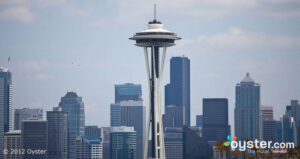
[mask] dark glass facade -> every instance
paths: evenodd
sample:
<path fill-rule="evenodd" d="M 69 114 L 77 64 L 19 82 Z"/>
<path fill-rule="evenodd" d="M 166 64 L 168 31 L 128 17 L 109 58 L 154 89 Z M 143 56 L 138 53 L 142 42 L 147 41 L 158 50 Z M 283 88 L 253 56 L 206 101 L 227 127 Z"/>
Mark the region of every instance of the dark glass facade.
<path fill-rule="evenodd" d="M 228 99 L 222 98 L 206 98 L 204 99 L 203 100 L 203 124 L 202 135 L 204 140 L 211 142 L 217 142 L 226 140 L 226 138 L 229 134 L 228 113 Z"/>
<path fill-rule="evenodd" d="M 183 144 L 184 142 L 183 149 L 183 159 L 211 159 L 213 155 L 213 149 L 208 143 L 192 130 L 186 126 L 184 126 L 183 129 Z"/>
<path fill-rule="evenodd" d="M 198 127 L 202 127 L 203 125 L 203 115 L 196 115 L 196 126 Z"/>
<path fill-rule="evenodd" d="M 48 125 L 47 121 L 39 120 L 23 120 L 21 126 L 21 146 L 25 151 L 23 155 L 22 159 L 46 159 L 47 157 L 48 136 Z M 45 151 L 45 153 L 35 154 L 30 153 L 28 152 L 34 151 L 38 151 L 40 150 Z"/>
<path fill-rule="evenodd" d="M 185 124 L 190 127 L 190 60 L 186 57 L 172 57 L 170 61 L 170 83 L 165 86 L 165 106 L 172 105 L 185 107 Z"/>
<path fill-rule="evenodd" d="M 163 122 L 164 130 L 167 127 L 177 127 L 182 128 L 183 125 L 185 125 L 185 107 L 171 106 L 166 106 L 165 109 L 165 115 L 163 115 Z"/>
<path fill-rule="evenodd" d="M 101 135 L 101 130 L 102 129 L 98 128 L 98 126 L 85 126 L 85 136 L 89 136 L 100 137 Z"/>
<path fill-rule="evenodd" d="M 61 110 L 61 107 L 56 107 L 52 109 L 54 110 L 52 111 L 47 111 L 48 131 L 48 159 L 67 159 L 68 155 L 68 113 Z"/>

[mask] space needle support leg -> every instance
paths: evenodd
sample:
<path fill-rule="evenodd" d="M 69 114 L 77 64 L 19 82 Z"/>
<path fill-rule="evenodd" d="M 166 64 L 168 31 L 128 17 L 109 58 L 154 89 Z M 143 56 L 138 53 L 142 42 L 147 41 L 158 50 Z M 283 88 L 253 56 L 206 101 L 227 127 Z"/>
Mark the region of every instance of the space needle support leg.
<path fill-rule="evenodd" d="M 161 62 L 160 72 L 159 83 L 159 89 L 158 87 L 159 93 L 159 104 L 160 108 L 159 109 L 160 113 L 158 114 L 161 114 L 161 88 L 163 76 L 164 67 L 166 52 L 166 47 L 163 47 L 162 57 Z M 160 131 L 161 137 L 161 143 L 162 141 L 161 148 L 161 153 L 162 159 L 165 159 L 165 149 L 164 136 L 163 123 L 161 119 L 160 122 L 160 127 L 161 133 Z"/>
<path fill-rule="evenodd" d="M 149 134 L 150 128 L 151 112 L 151 100 L 149 100 L 149 113 L 147 123 L 146 134 L 144 144 L 144 154 L 143 159 L 147 159 L 148 154 L 148 150 Z M 149 89 L 148 87 L 149 93 L 148 91 L 149 95 L 149 99 L 151 99 L 150 84 L 150 76 L 149 61 L 147 47 L 144 47 L 144 52 L 146 68 L 147 74 L 148 85 Z"/>

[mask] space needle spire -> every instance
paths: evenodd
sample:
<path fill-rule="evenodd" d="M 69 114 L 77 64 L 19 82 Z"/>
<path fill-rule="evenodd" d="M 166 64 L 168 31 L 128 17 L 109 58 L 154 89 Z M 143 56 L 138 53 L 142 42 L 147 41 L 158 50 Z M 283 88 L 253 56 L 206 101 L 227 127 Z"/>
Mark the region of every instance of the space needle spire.
<path fill-rule="evenodd" d="M 182 39 L 174 33 L 163 28 L 163 24 L 156 19 L 156 3 L 154 6 L 154 20 L 148 23 L 148 29 L 136 33 L 128 39 L 132 40 L 136 40 L 136 44 L 135 45 L 143 48 L 144 52 L 146 67 L 149 90 L 149 118 L 147 122 L 147 128 L 144 149 L 144 159 L 147 159 L 148 149 L 148 141 L 151 132 L 151 159 L 165 159 L 165 154 L 164 137 L 161 108 L 161 89 L 163 74 L 165 57 L 167 48 L 175 45 L 175 40 L 179 40 Z"/>

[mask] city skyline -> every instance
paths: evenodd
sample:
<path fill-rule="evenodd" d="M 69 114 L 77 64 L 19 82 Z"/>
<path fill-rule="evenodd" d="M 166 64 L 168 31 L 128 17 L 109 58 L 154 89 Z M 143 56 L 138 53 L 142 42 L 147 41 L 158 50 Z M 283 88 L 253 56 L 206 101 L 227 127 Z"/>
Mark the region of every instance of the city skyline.
<path fill-rule="evenodd" d="M 4 1 L 1 5 L 1 17 L 0 22 L 3 27 L 1 31 L 0 48 L 1 48 L 0 63 L 13 72 L 13 109 L 28 106 L 36 108 L 42 108 L 45 112 L 58 105 L 59 99 L 66 91 L 74 90 L 84 97 L 86 104 L 87 124 L 92 125 L 109 126 L 109 104 L 113 98 L 113 86 L 117 83 L 141 83 L 144 97 L 147 97 L 144 68 L 142 59 L 141 51 L 133 47 L 127 38 L 132 32 L 144 27 L 138 23 L 119 19 L 114 16 L 115 11 L 108 12 L 117 23 L 112 30 L 122 27 L 127 31 L 117 32 L 120 36 L 118 42 L 124 42 L 121 49 L 111 48 L 109 43 L 116 39 L 100 39 L 101 34 L 107 37 L 103 31 L 107 26 L 99 26 L 86 33 L 74 34 L 82 28 L 86 29 L 90 27 L 80 24 L 72 30 L 67 31 L 67 28 L 82 18 L 78 15 L 72 18 L 68 17 L 59 18 L 55 15 L 49 17 L 39 11 L 40 4 L 12 4 Z M 254 20 L 257 15 L 246 16 L 246 21 L 241 20 L 241 16 L 237 16 L 241 23 L 232 22 L 233 14 L 241 11 L 235 10 L 211 20 L 186 15 L 181 19 L 184 24 L 178 24 L 177 18 L 166 18 L 175 12 L 171 9 L 168 14 L 163 9 L 167 7 L 163 1 L 158 7 L 158 15 L 167 25 L 170 29 L 180 33 L 186 40 L 179 42 L 178 49 L 171 49 L 167 57 L 163 85 L 168 83 L 169 58 L 175 56 L 180 56 L 184 54 L 191 59 L 191 117 L 192 125 L 195 125 L 195 115 L 201 114 L 201 98 L 218 97 L 229 98 L 230 125 L 233 125 L 234 91 L 235 84 L 248 72 L 262 85 L 262 105 L 274 105 L 274 115 L 277 120 L 291 99 L 299 99 L 299 86 L 297 82 L 299 79 L 297 63 L 300 55 L 296 52 L 299 48 L 299 36 L 300 32 L 296 29 L 300 22 L 296 19 L 299 15 L 292 15 L 289 11 L 284 15 L 286 20 L 281 19 L 280 14 L 282 10 L 267 11 L 275 14 L 271 17 L 261 10 L 270 8 L 259 3 L 253 5 L 249 8 L 249 3 L 244 4 L 249 10 L 258 9 L 263 18 Z M 17 17 L 4 16 L 12 12 L 15 8 L 35 13 L 35 19 L 22 21 Z M 250 44 L 238 43 L 242 46 L 234 49 L 231 43 L 218 44 L 216 50 L 210 50 L 213 48 L 209 42 L 213 43 L 217 40 L 222 40 L 223 37 L 233 41 L 241 39 L 250 40 Z M 135 21 L 146 22 L 151 19 L 152 7 L 148 7 L 137 16 L 140 20 Z M 110 6 L 116 4 L 118 9 L 127 11 L 126 5 L 118 1 L 109 3 L 105 1 L 103 6 L 114 7 Z M 276 40 L 260 45 L 255 49 L 255 39 L 262 39 L 269 40 L 275 38 Z M 52 10 L 63 4 L 53 4 L 49 3 L 44 6 L 47 10 Z M 53 33 L 65 33 L 66 37 L 62 37 L 63 40 L 58 40 L 53 36 L 49 35 Z M 227 4 L 221 3 L 225 8 L 236 7 L 243 4 Z M 183 8 L 193 8 L 191 3 L 197 3 L 196 6 L 202 4 L 195 2 L 187 2 Z M 84 35 L 82 40 L 74 40 L 67 38 L 76 36 Z M 217 67 L 209 63 L 217 58 L 222 59 L 217 61 Z M 62 27 L 62 18 L 68 19 L 66 27 Z M 117 63 L 109 72 L 104 71 L 105 68 Z M 74 8 L 80 9 L 80 2 L 74 2 Z M 206 41 L 199 49 L 193 45 Z M 15 32 L 22 36 L 10 36 L 6 34 Z M 219 29 L 211 26 L 223 22 Z M 276 8 L 278 4 L 270 1 L 271 7 Z M 51 48 L 45 46 L 48 40 L 52 43 Z M 23 43 L 25 37 L 29 37 L 25 47 Z M 96 47 L 100 42 L 108 47 Z M 57 27 L 50 25 L 44 28 L 48 24 L 58 23 Z M 196 24 L 190 29 L 185 25 Z M 97 120 L 99 113 L 104 120 Z M 291 5 L 287 2 L 280 2 L 287 6 Z M 277 42 L 281 49 L 276 49 Z M 97 14 L 93 13 L 94 18 L 97 19 Z M 96 7 L 90 10 L 94 11 L 99 8 Z M 82 9 L 90 6 L 85 4 Z M 45 16 L 49 21 L 42 20 Z M 260 24 L 260 20 L 267 20 Z M 10 56 L 10 63 L 6 62 Z M 244 10 L 244 14 L 250 13 Z M 220 17 L 225 18 L 222 22 Z M 175 4 L 174 8 L 179 8 Z M 132 15 L 132 11 L 127 14 Z M 196 20 L 200 22 L 190 22 Z M 109 29 L 108 33 L 113 33 Z M 132 52 L 132 56 L 127 53 Z M 120 56 L 113 61 L 116 56 Z M 132 64 L 127 63 L 132 60 Z M 144 103 L 148 103 L 146 98 Z M 209 5 L 214 6 L 213 2 Z M 281 23 L 283 21 L 289 24 Z"/>

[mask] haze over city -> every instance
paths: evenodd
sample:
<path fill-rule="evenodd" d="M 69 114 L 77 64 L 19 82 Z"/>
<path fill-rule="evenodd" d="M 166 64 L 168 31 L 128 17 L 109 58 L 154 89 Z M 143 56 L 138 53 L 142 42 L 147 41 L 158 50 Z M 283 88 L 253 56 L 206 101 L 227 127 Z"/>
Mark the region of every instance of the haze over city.
<path fill-rule="evenodd" d="M 153 5 L 156 1 L 142 1 L 134 0 L 124 1 L 118 0 L 86 1 L 52 0 L 34 1 L 30 0 L 12 1 L 0 0 L 0 65 L 9 69 L 13 75 L 13 109 L 23 107 L 42 108 L 46 111 L 58 105 L 61 97 L 65 95 L 67 91 L 74 91 L 84 99 L 86 115 L 86 125 L 109 126 L 109 117 L 110 103 L 114 103 L 114 85 L 126 83 L 142 84 L 143 98 L 148 107 L 147 83 L 142 49 L 135 47 L 133 42 L 127 39 L 138 30 L 145 29 L 148 22 L 153 19 Z M 202 114 L 202 98 L 216 97 L 229 99 L 229 117 L 230 123 L 233 127 L 233 118 L 235 85 L 243 79 L 248 71 L 255 82 L 261 84 L 261 105 L 274 106 L 275 119 L 278 119 L 292 99 L 300 99 L 300 69 L 299 65 L 300 35 L 300 2 L 296 0 L 287 1 L 281 0 L 250 0 L 246 1 L 232 0 L 227 1 L 215 0 L 207 2 L 190 0 L 186 1 L 175 1 L 166 0 L 157 2 L 157 18 L 164 23 L 166 28 L 177 33 L 183 39 L 177 42 L 177 46 L 168 50 L 164 75 L 163 86 L 169 82 L 169 59 L 174 56 L 187 56 L 191 61 L 191 123 L 195 125 L 195 115 Z"/>

